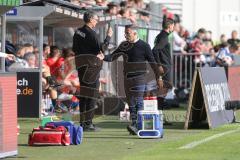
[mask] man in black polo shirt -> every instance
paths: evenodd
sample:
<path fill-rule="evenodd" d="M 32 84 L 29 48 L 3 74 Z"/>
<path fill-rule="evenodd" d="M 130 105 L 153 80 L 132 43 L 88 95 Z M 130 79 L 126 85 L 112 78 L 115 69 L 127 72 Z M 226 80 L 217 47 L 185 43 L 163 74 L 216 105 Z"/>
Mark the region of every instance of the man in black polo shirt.
<path fill-rule="evenodd" d="M 236 30 L 233 30 L 231 34 L 231 39 L 229 39 L 227 40 L 228 44 L 233 45 L 239 45 L 240 43 L 240 39 L 238 39 L 238 34 Z"/>
<path fill-rule="evenodd" d="M 102 67 L 102 58 L 103 60 L 102 45 L 107 46 L 112 35 L 112 30 L 113 29 L 109 28 L 106 39 L 105 38 L 104 43 L 105 44 L 101 45 L 97 37 L 97 33 L 93 30 L 98 22 L 98 17 L 95 13 L 91 11 L 85 12 L 83 17 L 85 24 L 82 28 L 77 29 L 73 37 L 73 50 L 75 53 L 75 61 L 80 83 L 80 97 L 79 95 L 80 103 L 80 125 L 83 127 L 84 131 L 96 131 L 96 127 L 93 125 L 92 120 L 94 116 L 95 105 L 96 103 L 96 98 L 98 98 L 99 80 L 99 74 Z"/>
<path fill-rule="evenodd" d="M 133 25 L 129 25 L 125 27 L 125 36 L 127 41 L 122 42 L 120 45 L 112 54 L 105 56 L 104 60 L 110 62 L 115 60 L 122 55 L 124 60 L 123 62 L 124 72 L 124 87 L 128 104 L 129 104 L 131 123 L 127 128 L 130 133 L 136 135 L 138 130 L 137 127 L 137 112 L 143 109 L 143 98 L 147 82 L 146 83 L 147 73 L 147 66 L 146 62 L 150 63 L 151 66 L 155 74 L 156 81 L 157 81 L 160 88 L 163 85 L 162 80 L 159 80 L 160 72 L 152 54 L 149 44 L 138 38 L 136 29 Z"/>
<path fill-rule="evenodd" d="M 162 26 L 162 30 L 157 36 L 155 40 L 155 45 L 153 49 L 153 53 L 156 61 L 158 64 L 161 71 L 162 77 L 159 78 L 162 79 L 163 79 L 163 90 L 166 90 L 162 92 L 165 94 L 159 96 L 158 101 L 159 109 L 164 107 L 161 105 L 164 103 L 164 99 L 165 95 L 169 89 L 172 89 L 171 76 L 171 56 L 170 45 L 168 37 L 171 32 L 173 32 L 174 28 L 174 20 L 168 18 L 164 20 Z"/>

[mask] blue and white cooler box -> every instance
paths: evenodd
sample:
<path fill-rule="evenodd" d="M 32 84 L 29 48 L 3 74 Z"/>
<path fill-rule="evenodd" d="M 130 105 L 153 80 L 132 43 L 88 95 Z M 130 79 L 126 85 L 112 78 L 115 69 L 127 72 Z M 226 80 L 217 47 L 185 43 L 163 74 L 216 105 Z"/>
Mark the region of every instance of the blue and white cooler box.
<path fill-rule="evenodd" d="M 141 110 L 143 111 L 138 111 L 138 137 L 143 138 L 162 138 L 163 136 L 163 118 L 162 111 L 157 111 L 159 110 L 153 111 L 149 111 Z"/>

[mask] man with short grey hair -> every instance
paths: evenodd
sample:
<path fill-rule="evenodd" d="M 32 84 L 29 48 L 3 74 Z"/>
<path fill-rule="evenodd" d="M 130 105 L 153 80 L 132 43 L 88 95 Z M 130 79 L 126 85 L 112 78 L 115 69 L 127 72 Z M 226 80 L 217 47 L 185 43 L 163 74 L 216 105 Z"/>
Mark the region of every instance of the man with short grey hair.
<path fill-rule="evenodd" d="M 92 120 L 94 116 L 95 104 L 98 97 L 99 81 L 99 74 L 102 67 L 103 48 L 99 41 L 96 33 L 94 30 L 98 22 L 98 17 L 96 13 L 91 11 L 85 11 L 83 19 L 86 24 L 82 27 L 77 29 L 73 37 L 73 46 L 72 48 L 75 53 L 76 68 L 78 71 L 79 80 L 80 84 L 80 93 L 79 97 L 80 101 L 80 125 L 83 127 L 84 131 L 96 131 L 96 127 L 93 125 Z M 105 40 L 103 45 L 106 46 L 109 44 L 110 38 L 112 35 L 112 30 L 110 27 L 107 32 L 107 36 Z"/>
<path fill-rule="evenodd" d="M 160 72 L 150 48 L 149 44 L 138 38 L 137 29 L 134 25 L 129 25 L 125 27 L 125 35 L 126 41 L 122 42 L 116 50 L 112 54 L 105 56 L 104 60 L 110 62 L 115 60 L 122 55 L 124 60 L 123 62 L 124 72 L 124 87 L 126 95 L 127 102 L 129 106 L 131 120 L 131 124 L 127 126 L 127 130 L 128 130 L 130 134 L 136 135 L 138 131 L 137 120 L 137 113 L 139 110 L 143 110 L 143 98 L 146 90 L 148 73 L 147 67 L 147 63 L 149 63 L 155 74 L 155 78 L 159 87 L 161 89 L 162 81 L 158 79 L 160 75 Z"/>
<path fill-rule="evenodd" d="M 28 64 L 29 68 L 36 68 L 36 57 L 33 53 L 29 52 L 25 53 L 25 54 L 23 58 L 25 61 L 26 59 L 26 61 Z"/>

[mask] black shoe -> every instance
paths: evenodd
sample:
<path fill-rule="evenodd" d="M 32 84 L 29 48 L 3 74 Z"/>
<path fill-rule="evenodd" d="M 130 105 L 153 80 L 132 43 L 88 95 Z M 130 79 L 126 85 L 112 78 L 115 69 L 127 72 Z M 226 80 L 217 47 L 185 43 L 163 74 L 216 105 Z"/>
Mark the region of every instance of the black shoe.
<path fill-rule="evenodd" d="M 96 125 L 90 124 L 88 125 L 83 125 L 83 131 L 92 132 L 97 132 L 101 130 L 100 128 L 95 126 Z"/>
<path fill-rule="evenodd" d="M 129 125 L 128 124 L 127 129 L 130 135 L 137 135 L 138 131 L 138 130 L 135 126 L 131 125 Z"/>

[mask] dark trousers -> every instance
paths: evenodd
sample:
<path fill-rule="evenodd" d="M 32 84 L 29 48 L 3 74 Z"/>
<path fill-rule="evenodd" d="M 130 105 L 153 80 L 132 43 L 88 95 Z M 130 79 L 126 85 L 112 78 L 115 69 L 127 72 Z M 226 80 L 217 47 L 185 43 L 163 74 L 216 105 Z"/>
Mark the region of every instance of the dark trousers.
<path fill-rule="evenodd" d="M 99 96 L 99 74 L 94 81 L 87 82 L 88 78 L 89 77 L 84 77 L 86 72 L 87 67 L 80 67 L 82 68 L 78 68 L 78 72 L 80 85 L 80 94 L 78 97 L 80 101 L 80 124 L 83 125 L 87 125 L 92 124 L 92 119 L 94 118 L 94 114 L 96 102 Z"/>
<path fill-rule="evenodd" d="M 165 97 L 167 93 L 171 88 L 172 90 L 173 85 L 171 81 L 172 81 L 171 74 L 172 74 L 171 70 L 171 66 L 164 66 L 163 69 L 164 67 L 164 71 L 165 73 L 162 78 L 164 83 L 164 88 L 159 92 L 158 97 L 158 108 L 159 110 L 163 110 L 163 109 L 168 107 L 165 101 Z"/>

